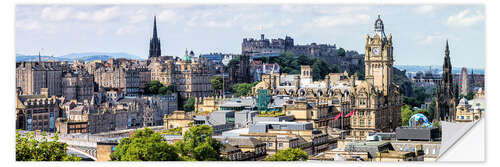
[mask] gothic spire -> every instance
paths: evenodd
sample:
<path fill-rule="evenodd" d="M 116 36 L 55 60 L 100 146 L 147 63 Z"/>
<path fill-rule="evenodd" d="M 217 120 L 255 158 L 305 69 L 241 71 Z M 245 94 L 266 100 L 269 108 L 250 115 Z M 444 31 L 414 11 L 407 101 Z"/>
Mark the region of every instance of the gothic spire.
<path fill-rule="evenodd" d="M 154 23 L 153 34 L 153 38 L 157 38 L 157 31 L 156 20 L 156 16 L 154 16 Z"/>
<path fill-rule="evenodd" d="M 153 32 L 153 36 L 150 41 L 149 57 L 160 57 L 161 55 L 161 46 L 160 41 L 157 35 L 157 29 L 156 20 L 156 16 L 154 16 L 154 23 Z"/>
<path fill-rule="evenodd" d="M 448 40 L 447 38 L 446 43 L 445 56 L 449 57 L 449 47 Z"/>

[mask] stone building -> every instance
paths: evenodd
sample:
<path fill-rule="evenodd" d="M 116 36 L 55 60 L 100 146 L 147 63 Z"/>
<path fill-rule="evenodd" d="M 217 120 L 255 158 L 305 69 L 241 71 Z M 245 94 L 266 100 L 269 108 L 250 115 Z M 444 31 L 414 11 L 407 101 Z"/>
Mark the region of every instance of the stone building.
<path fill-rule="evenodd" d="M 402 103 L 402 99 L 399 88 L 393 81 L 393 56 L 392 35 L 385 36 L 383 21 L 379 17 L 375 23 L 375 31 L 373 35 L 366 35 L 365 60 L 365 80 L 359 80 L 357 75 L 348 76 L 347 72 L 343 73 L 332 73 L 325 76 L 324 80 L 312 81 L 312 70 L 310 66 L 301 66 L 301 72 L 299 75 L 279 74 L 272 73 L 269 75 L 262 75 L 262 81 L 255 86 L 252 91 L 256 96 L 258 89 L 266 89 L 271 90 L 271 95 L 285 95 L 299 97 L 304 97 L 309 101 L 325 101 L 327 104 L 336 105 L 336 109 L 344 116 L 351 114 L 349 118 L 350 124 L 351 136 L 357 138 L 364 138 L 371 132 L 380 131 L 389 132 L 401 125 L 401 119 L 400 110 Z"/>
<path fill-rule="evenodd" d="M 17 87 L 21 88 L 23 95 L 33 95 L 40 94 L 42 88 L 48 88 L 48 96 L 61 96 L 62 94 L 61 84 L 62 80 L 62 66 L 60 62 L 42 62 L 20 62 L 16 63 L 16 89 Z"/>
<path fill-rule="evenodd" d="M 143 71 L 135 68 L 131 68 L 109 64 L 107 67 L 97 69 L 94 73 L 94 81 L 98 84 L 99 88 L 110 88 L 119 89 L 123 91 L 125 95 L 131 96 L 138 95 L 141 84 L 141 80 L 140 71 Z"/>
<path fill-rule="evenodd" d="M 89 100 L 93 97 L 94 87 L 93 76 L 89 74 L 85 71 L 79 72 L 73 71 L 69 71 L 71 72 L 66 72 L 62 78 L 62 96 L 63 96 L 67 99 L 75 99 L 79 101 L 88 100 Z"/>
<path fill-rule="evenodd" d="M 160 81 L 164 85 L 174 85 L 180 96 L 179 98 L 184 101 L 192 97 L 205 97 L 213 95 L 213 90 L 211 86 L 210 80 L 215 72 L 209 67 L 209 62 L 203 59 L 198 59 L 192 58 L 186 50 L 186 55 L 181 59 L 150 59 L 151 63 L 149 67 L 151 72 L 151 80 L 156 80 Z"/>
<path fill-rule="evenodd" d="M 455 90 L 453 82 L 452 73 L 452 67 L 449 54 L 450 53 L 449 48 L 448 41 L 446 41 L 446 45 L 444 61 L 443 66 L 443 76 L 440 84 L 437 88 L 436 99 L 436 110 L 434 120 L 441 121 L 439 120 L 449 121 L 453 121 L 455 117 L 456 105 L 457 102 L 456 97 L 457 96 L 454 90 Z"/>
<path fill-rule="evenodd" d="M 457 122 L 472 122 L 480 120 L 483 116 L 484 112 L 484 98 L 476 98 L 472 100 L 469 101 L 473 102 L 471 103 L 470 104 L 468 99 L 462 98 L 456 108 L 456 114 L 455 112 L 456 117 L 454 121 Z"/>
<path fill-rule="evenodd" d="M 309 154 L 316 154 L 319 152 L 325 151 L 328 147 L 328 136 L 326 133 L 322 133 L 320 130 L 314 129 L 312 123 L 306 122 L 259 122 L 250 126 L 247 134 L 239 134 L 239 136 L 253 137 L 265 143 L 266 143 L 266 149 L 269 154 L 275 154 L 279 150 L 283 150 L 289 148 L 300 148 Z"/>
<path fill-rule="evenodd" d="M 16 129 L 19 129 L 31 131 L 39 130 L 49 132 L 55 132 L 56 129 L 55 124 L 56 119 L 61 116 L 61 111 L 59 106 L 60 100 L 54 96 L 48 96 L 48 88 L 41 88 L 41 93 L 36 95 L 22 95 L 22 91 L 19 89 L 17 90 L 16 99 Z"/>
<path fill-rule="evenodd" d="M 330 106 L 326 103 L 319 103 L 317 104 L 313 103 L 309 103 L 304 100 L 298 100 L 294 101 L 291 101 L 283 106 L 282 111 L 288 116 L 293 116 L 296 122 L 309 122 L 313 123 L 313 128 L 322 128 L 327 127 L 329 123 L 333 123 L 333 106 Z"/>
<path fill-rule="evenodd" d="M 56 119 L 56 128 L 58 132 L 62 134 L 81 133 L 88 133 L 88 116 L 90 111 L 94 110 L 95 106 L 92 100 L 90 101 L 86 100 L 79 102 L 76 99 L 72 99 L 60 105 L 63 113 L 61 117 Z"/>
<path fill-rule="evenodd" d="M 255 161 L 262 160 L 266 157 L 267 153 L 266 148 L 266 144 L 261 141 L 256 139 L 257 138 L 249 137 L 232 137 L 214 136 L 213 138 L 217 140 L 222 143 L 229 145 L 238 149 L 241 150 L 241 154 L 231 157 L 229 157 L 238 160 Z"/>
<path fill-rule="evenodd" d="M 165 130 L 181 127 L 182 128 L 188 127 L 189 125 L 194 123 L 194 121 L 193 116 L 191 112 L 186 112 L 179 110 L 177 111 L 175 111 L 171 114 L 165 114 L 163 119 L 164 121 L 163 125 Z"/>

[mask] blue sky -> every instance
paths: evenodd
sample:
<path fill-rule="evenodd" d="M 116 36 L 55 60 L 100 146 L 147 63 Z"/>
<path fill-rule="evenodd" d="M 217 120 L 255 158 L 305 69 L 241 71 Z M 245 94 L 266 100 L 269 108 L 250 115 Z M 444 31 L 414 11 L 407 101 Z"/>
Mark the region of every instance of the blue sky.
<path fill-rule="evenodd" d="M 335 44 L 346 49 L 364 52 L 365 36 L 373 32 L 373 24 L 379 12 L 385 24 L 385 32 L 393 35 L 395 64 L 402 65 L 441 65 L 443 61 L 445 40 L 449 39 L 453 66 L 480 68 L 485 68 L 485 20 L 484 7 L 480 5 L 346 5 L 324 4 L 320 5 L 298 4 L 282 4 L 248 5 L 236 4 L 216 5 L 167 4 L 163 5 L 16 5 L 16 52 L 23 54 L 35 54 L 43 47 L 42 54 L 60 56 L 71 53 L 96 51 L 103 52 L 124 52 L 145 58 L 148 54 L 149 40 L 152 34 L 153 16 L 158 15 L 158 32 L 162 46 L 162 54 L 180 56 L 184 54 L 185 49 L 192 50 L 197 54 L 214 52 L 233 53 L 240 53 L 242 38 L 258 38 L 260 33 L 265 33 L 267 38 L 282 38 L 286 35 L 292 36 L 297 44 L 307 44 L 313 42 Z"/>

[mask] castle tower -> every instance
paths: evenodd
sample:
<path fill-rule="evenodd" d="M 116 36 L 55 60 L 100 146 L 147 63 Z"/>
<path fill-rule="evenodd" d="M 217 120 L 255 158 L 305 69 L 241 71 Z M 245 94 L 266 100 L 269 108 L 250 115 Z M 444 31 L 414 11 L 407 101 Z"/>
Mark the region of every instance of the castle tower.
<path fill-rule="evenodd" d="M 161 47 L 160 40 L 157 36 L 156 15 L 155 17 L 154 15 L 154 20 L 153 35 L 152 39 L 150 41 L 149 58 L 154 57 L 160 57 L 161 55 Z"/>
<path fill-rule="evenodd" d="M 388 95 L 393 90 L 390 90 L 392 81 L 393 73 L 393 55 L 392 36 L 386 37 L 384 30 L 384 25 L 382 20 L 378 14 L 378 18 L 375 22 L 375 28 L 373 36 L 367 35 L 366 39 L 365 54 L 365 64 L 366 80 L 383 91 L 384 95 Z"/>

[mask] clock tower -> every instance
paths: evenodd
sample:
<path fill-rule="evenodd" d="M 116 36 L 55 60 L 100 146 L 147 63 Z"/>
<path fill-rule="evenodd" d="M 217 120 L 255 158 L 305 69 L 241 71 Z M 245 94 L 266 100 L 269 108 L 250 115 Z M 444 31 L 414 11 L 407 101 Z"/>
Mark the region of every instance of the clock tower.
<path fill-rule="evenodd" d="M 391 86 L 393 74 L 393 56 L 392 35 L 386 36 L 384 30 L 384 25 L 382 20 L 378 14 L 378 18 L 375 22 L 374 29 L 375 27 L 374 34 L 366 36 L 365 57 L 365 77 L 368 82 L 374 85 L 374 87 L 381 91 L 385 95 L 392 93 Z"/>

